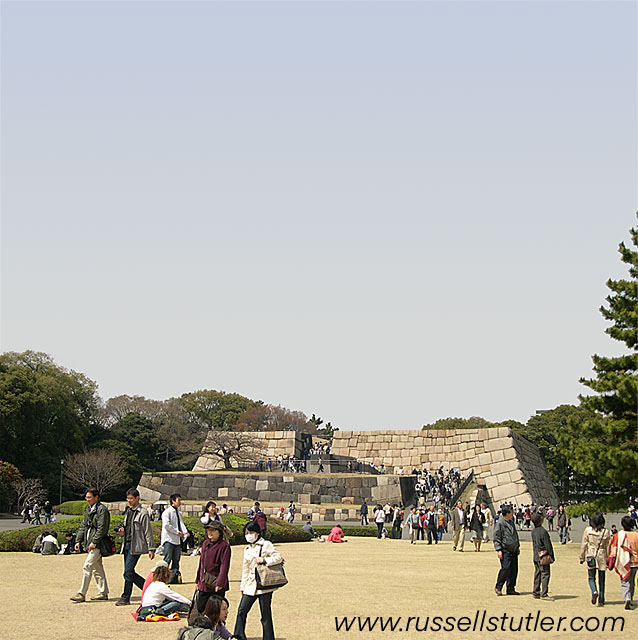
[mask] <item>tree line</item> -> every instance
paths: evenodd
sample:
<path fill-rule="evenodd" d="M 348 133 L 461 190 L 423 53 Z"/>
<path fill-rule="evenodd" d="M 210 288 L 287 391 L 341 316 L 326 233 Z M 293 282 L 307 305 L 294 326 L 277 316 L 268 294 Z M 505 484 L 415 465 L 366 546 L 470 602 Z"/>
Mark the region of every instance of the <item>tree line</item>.
<path fill-rule="evenodd" d="M 0 501 L 5 505 L 16 491 L 14 483 L 28 479 L 40 479 L 25 496 L 33 500 L 44 492 L 57 502 L 61 475 L 64 498 L 72 495 L 86 484 L 87 479 L 108 472 L 102 479 L 101 489 L 116 495 L 129 485 L 136 484 L 144 471 L 184 470 L 192 467 L 209 430 L 294 430 L 329 436 L 335 428 L 315 415 L 309 418 L 303 413 L 249 398 L 236 393 L 205 389 L 161 401 L 138 396 L 121 395 L 103 401 L 98 394 L 96 383 L 83 374 L 60 366 L 47 354 L 33 351 L 0 353 L 0 459 L 11 466 L 4 471 L 0 462 Z"/>
<path fill-rule="evenodd" d="M 0 353 L 0 509 L 15 493 L 23 499 L 47 494 L 57 501 L 61 475 L 63 498 L 84 487 L 88 478 L 96 476 L 96 465 L 112 470 L 102 487 L 114 495 L 138 481 L 143 471 L 190 470 L 209 432 L 234 431 L 295 430 L 329 437 L 337 429 L 316 416 L 255 400 L 236 393 L 204 389 L 161 401 L 123 394 L 104 401 L 98 395 L 96 383 L 83 374 L 58 365 L 45 352 Z M 611 324 L 606 331 L 612 338 L 624 344 L 628 352 L 618 357 L 593 356 L 595 377 L 581 380 L 594 394 L 579 396 L 580 405 L 563 405 L 531 417 L 526 424 L 511 420 L 495 423 L 479 418 L 444 418 L 426 426 L 422 429 L 509 427 L 538 446 L 561 498 L 601 495 L 608 506 L 638 495 L 638 351 L 638 227 L 630 230 L 633 248 L 619 244 L 621 260 L 629 269 L 628 278 L 606 282 L 610 292 L 600 311 Z"/>

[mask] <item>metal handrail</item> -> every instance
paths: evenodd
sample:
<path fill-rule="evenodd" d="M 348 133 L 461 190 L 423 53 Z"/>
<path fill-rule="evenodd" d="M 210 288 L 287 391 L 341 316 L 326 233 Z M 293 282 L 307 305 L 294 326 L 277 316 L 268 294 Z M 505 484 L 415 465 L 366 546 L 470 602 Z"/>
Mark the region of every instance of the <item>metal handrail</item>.
<path fill-rule="evenodd" d="M 459 487 L 451 499 L 449 504 L 452 505 L 456 504 L 462 495 L 466 488 L 467 488 L 474 478 L 474 473 L 473 469 L 467 477 Z"/>

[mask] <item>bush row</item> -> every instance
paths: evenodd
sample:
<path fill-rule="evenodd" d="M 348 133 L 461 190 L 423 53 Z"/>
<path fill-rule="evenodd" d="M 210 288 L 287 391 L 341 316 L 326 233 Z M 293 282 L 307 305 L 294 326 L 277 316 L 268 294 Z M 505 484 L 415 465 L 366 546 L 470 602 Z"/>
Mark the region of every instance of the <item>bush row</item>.
<path fill-rule="evenodd" d="M 75 534 L 81 525 L 82 517 L 58 520 L 54 523 L 27 528 L 8 531 L 0 533 L 0 551 L 15 552 L 31 551 L 37 537 L 44 531 L 55 531 L 60 543 L 64 543 L 64 534 L 68 531 Z M 310 535 L 299 527 L 267 517 L 268 528 L 265 537 L 274 543 L 310 541 Z M 226 514 L 221 517 L 223 522 L 231 532 L 230 545 L 236 545 L 245 544 L 243 529 L 247 521 L 247 516 L 238 514 Z M 184 524 L 193 534 L 196 546 L 201 545 L 205 535 L 204 528 L 199 519 L 195 517 L 183 517 Z M 111 514 L 110 534 L 116 540 L 116 551 L 120 550 L 122 539 L 116 534 L 116 530 L 123 521 L 123 516 Z M 160 545 L 161 529 L 161 522 L 151 522 L 155 546 Z"/>
<path fill-rule="evenodd" d="M 362 537 L 377 537 L 377 527 L 355 526 L 346 526 L 342 525 L 341 527 L 346 538 L 351 536 Z M 317 526 L 313 526 L 315 532 L 321 535 L 328 535 L 333 527 L 330 526 L 325 526 L 321 525 Z"/>

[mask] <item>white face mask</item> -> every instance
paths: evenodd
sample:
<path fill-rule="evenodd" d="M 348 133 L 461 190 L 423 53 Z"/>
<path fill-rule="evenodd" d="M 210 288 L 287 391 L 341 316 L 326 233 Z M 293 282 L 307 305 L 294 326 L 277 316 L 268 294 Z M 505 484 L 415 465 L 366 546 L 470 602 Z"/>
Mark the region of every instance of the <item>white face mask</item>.
<path fill-rule="evenodd" d="M 251 533 L 246 533 L 245 536 L 246 541 L 250 544 L 252 544 L 256 542 L 258 538 L 258 534 L 253 532 L 249 532 Z"/>

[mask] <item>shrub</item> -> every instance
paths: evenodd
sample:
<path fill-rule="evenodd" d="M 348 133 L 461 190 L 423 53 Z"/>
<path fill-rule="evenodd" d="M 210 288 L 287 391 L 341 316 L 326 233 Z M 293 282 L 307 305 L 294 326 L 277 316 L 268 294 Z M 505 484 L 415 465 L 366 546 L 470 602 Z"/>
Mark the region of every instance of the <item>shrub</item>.
<path fill-rule="evenodd" d="M 300 527 L 268 517 L 267 518 L 267 529 L 265 538 L 274 543 L 307 541 L 311 539 L 311 535 L 304 531 Z M 239 514 L 225 514 L 221 516 L 223 524 L 231 531 L 232 536 L 229 542 L 232 545 L 238 545 L 245 544 L 245 539 L 243 534 L 243 530 L 248 521 L 247 516 Z M 189 530 L 193 532 L 196 546 L 201 545 L 205 537 L 205 533 L 203 525 L 198 517 L 183 517 L 184 523 Z"/>
<path fill-rule="evenodd" d="M 56 531 L 60 544 L 64 543 L 64 534 L 68 531 L 76 533 L 82 521 L 82 516 L 55 521 L 54 523 L 0 533 L 0 551 L 17 552 L 31 551 L 36 538 L 44 531 Z M 311 539 L 309 534 L 297 526 L 267 518 L 268 529 L 265 537 L 274 543 L 307 541 Z M 223 522 L 233 533 L 229 544 L 234 545 L 246 544 L 243 534 L 243 528 L 248 521 L 246 516 L 237 514 L 226 514 L 221 517 Z M 198 517 L 183 517 L 184 523 L 193 533 L 196 546 L 200 546 L 204 538 L 204 528 Z M 109 533 L 115 539 L 117 552 L 119 553 L 123 539 L 117 535 L 116 530 L 123 521 L 124 516 L 111 514 Z M 155 546 L 160 545 L 161 529 L 161 522 L 151 522 Z"/>
<path fill-rule="evenodd" d="M 347 526 L 341 525 L 345 538 L 353 536 L 360 537 L 377 537 L 377 527 L 353 526 Z M 333 527 L 320 525 L 316 526 L 313 525 L 315 532 L 320 535 L 328 535 Z"/>
<path fill-rule="evenodd" d="M 86 505 L 87 504 L 85 500 L 77 500 L 73 501 L 69 501 L 61 503 L 56 509 L 57 512 L 67 515 L 83 515 Z"/>

